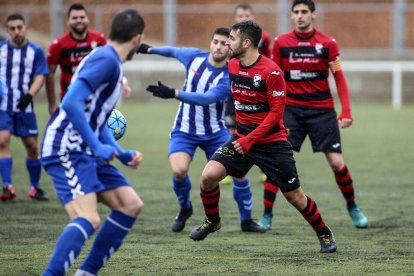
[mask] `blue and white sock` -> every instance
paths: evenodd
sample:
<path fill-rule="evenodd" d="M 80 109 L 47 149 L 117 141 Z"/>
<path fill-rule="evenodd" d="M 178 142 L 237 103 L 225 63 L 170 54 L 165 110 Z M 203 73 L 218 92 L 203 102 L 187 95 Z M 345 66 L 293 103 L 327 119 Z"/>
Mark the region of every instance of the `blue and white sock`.
<path fill-rule="evenodd" d="M 11 175 L 12 171 L 13 161 L 12 157 L 7 157 L 5 158 L 1 158 L 0 161 L 0 175 L 2 179 L 4 189 L 5 188 L 7 188 L 7 186 L 12 185 L 12 180 Z"/>
<path fill-rule="evenodd" d="M 87 257 L 80 267 L 79 269 L 90 273 L 96 275 L 99 271 L 109 259 L 114 252 L 120 247 L 124 238 L 130 231 L 136 219 L 137 218 L 129 216 L 118 211 L 112 211 L 111 213 L 102 226 L 97 235 Z"/>
<path fill-rule="evenodd" d="M 39 159 L 34 160 L 28 159 L 26 159 L 26 167 L 29 173 L 30 183 L 31 188 L 37 188 L 39 187 L 39 183 L 41 172 L 41 163 Z"/>
<path fill-rule="evenodd" d="M 53 253 L 45 270 L 42 276 L 57 275 L 65 275 L 65 274 L 78 256 L 83 246 L 88 238 L 93 234 L 94 230 L 93 226 L 89 221 L 82 217 L 78 217 L 70 222 L 65 228 L 57 240 Z"/>
<path fill-rule="evenodd" d="M 188 175 L 187 174 L 183 180 L 179 181 L 173 177 L 172 180 L 173 185 L 173 189 L 176 195 L 177 200 L 180 207 L 184 209 L 188 209 L 191 208 L 190 193 L 192 185 L 191 186 L 191 181 Z"/>
<path fill-rule="evenodd" d="M 242 181 L 237 181 L 233 179 L 233 196 L 235 200 L 237 203 L 240 215 L 241 222 L 250 220 L 252 215 L 252 192 L 250 188 L 250 183 L 248 179 L 246 179 Z"/>

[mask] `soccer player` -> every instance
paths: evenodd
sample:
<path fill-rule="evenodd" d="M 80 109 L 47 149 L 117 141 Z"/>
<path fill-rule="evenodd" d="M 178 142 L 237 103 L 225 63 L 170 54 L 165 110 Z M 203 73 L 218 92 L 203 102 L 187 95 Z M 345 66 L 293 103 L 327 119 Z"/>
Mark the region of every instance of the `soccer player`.
<path fill-rule="evenodd" d="M 143 35 L 144 20 L 135 9 L 127 9 L 116 14 L 112 21 L 108 44 L 93 51 L 82 60 L 73 77 L 67 93 L 63 99 L 62 104 L 52 116 L 47 125 L 42 145 L 41 156 L 42 164 L 52 179 L 59 198 L 71 220 L 64 229 L 57 240 L 55 248 L 43 275 L 64 275 L 76 259 L 86 241 L 97 229 L 101 220 L 98 211 L 98 199 L 112 210 L 97 234 L 88 255 L 75 275 L 96 275 L 106 262 L 121 245 L 122 241 L 130 231 L 143 206 L 143 202 L 120 171 L 109 163 L 115 156 L 125 165 L 135 170 L 140 164 L 143 158 L 140 152 L 133 150 L 126 151 L 116 141 L 106 125 L 106 121 L 121 95 L 123 72 L 121 63 L 132 58 L 140 44 Z"/>
<path fill-rule="evenodd" d="M 291 16 L 295 25 L 295 29 L 288 33 L 280 35 L 275 39 L 273 49 L 273 59 L 284 72 L 287 88 L 287 97 L 284 118 L 286 127 L 289 131 L 288 139 L 294 150 L 299 152 L 304 139 L 308 134 L 314 152 L 323 152 L 333 172 L 338 186 L 347 204 L 347 209 L 354 225 L 358 228 L 368 228 L 368 219 L 358 207 L 355 201 L 355 195 L 352 178 L 343 158 L 339 127 L 344 128 L 350 127 L 353 121 L 350 104 L 348 85 L 341 67 L 340 55 L 337 42 L 330 36 L 321 32 L 314 27 L 314 21 L 316 17 L 315 6 L 313 0 L 295 0 L 292 5 Z M 342 106 L 342 110 L 338 117 L 334 108 L 334 102 L 330 90 L 328 80 L 330 70 L 335 81 L 340 101 Z M 265 200 L 265 210 L 261 221 L 267 221 L 269 229 L 271 224 L 272 210 L 275 196 L 269 192 L 270 197 Z"/>
<path fill-rule="evenodd" d="M 46 90 L 49 107 L 49 113 L 52 114 L 57 109 L 57 105 L 55 95 L 55 73 L 58 66 L 60 67 L 60 97 L 61 101 L 67 90 L 71 79 L 77 67 L 83 58 L 91 52 L 95 48 L 106 44 L 106 39 L 103 34 L 92 30 L 88 29 L 89 21 L 87 10 L 82 4 L 76 3 L 69 6 L 67 14 L 67 25 L 71 30 L 58 38 L 49 46 L 47 58 L 50 73 L 46 81 Z M 124 96 L 128 97 L 131 91 L 126 79 L 124 78 L 123 92 L 125 92 Z"/>
<path fill-rule="evenodd" d="M 16 197 L 16 192 L 12 184 L 12 172 L 13 160 L 10 149 L 11 134 L 21 138 L 27 153 L 26 162 L 26 167 L 29 173 L 30 187 L 27 194 L 33 199 L 41 201 L 48 200 L 44 191 L 39 187 L 39 183 L 41 174 L 41 164 L 39 158 L 37 143 L 38 129 L 32 98 L 40 91 L 45 79 L 49 72 L 43 50 L 37 45 L 29 41 L 26 36 L 27 28 L 24 17 L 20 14 L 13 14 L 7 17 L 6 26 L 10 39 L 0 42 L 0 79 L 4 86 L 3 96 L 0 105 L 0 173 L 3 183 L 3 192 L 0 198 L 4 201 L 11 200 Z"/>
<path fill-rule="evenodd" d="M 180 103 L 171 134 L 168 155 L 173 175 L 172 179 L 173 187 L 178 202 L 181 208 L 171 225 L 172 231 L 179 232 L 184 229 L 186 220 L 194 213 L 190 199 L 191 181 L 188 174 L 190 164 L 198 147 L 204 151 L 208 160 L 220 145 L 230 138 L 229 134 L 224 124 L 223 118 L 224 112 L 224 102 L 231 92 L 227 68 L 228 48 L 225 43 L 229 35 L 229 28 L 217 28 L 212 35 L 209 53 L 195 48 L 153 47 L 142 45 L 139 52 L 154 54 L 175 58 L 183 64 L 187 71 L 185 83 L 183 90 L 169 88 L 160 82 L 156 85 L 150 85 L 147 89 L 155 96 L 163 98 L 177 98 Z M 242 231 L 249 232 L 264 232 L 264 229 L 252 220 L 252 193 L 248 179 L 241 176 L 233 179 L 233 194 L 239 209 Z"/>
<path fill-rule="evenodd" d="M 291 146 L 287 141 L 287 136 L 283 121 L 283 113 L 285 105 L 285 84 L 282 71 L 273 61 L 259 54 L 258 50 L 261 34 L 261 28 L 254 21 L 243 21 L 232 26 L 229 38 L 226 43 L 230 48 L 231 59 L 228 66 L 232 92 L 235 100 L 236 118 L 236 130 L 232 138 L 218 149 L 204 168 L 200 190 L 200 194 L 206 216 L 205 222 L 192 230 L 189 236 L 196 241 L 203 240 L 207 235 L 220 229 L 221 225 L 219 210 L 220 188 L 218 182 L 227 175 L 238 177 L 245 175 L 253 165 L 257 165 L 272 182 L 278 183 L 281 190 L 286 198 L 303 216 L 313 228 L 319 239 L 322 253 L 335 252 L 337 247 L 333 234 L 322 218 L 314 200 L 304 194 L 300 186 L 299 178 L 296 169 Z"/>

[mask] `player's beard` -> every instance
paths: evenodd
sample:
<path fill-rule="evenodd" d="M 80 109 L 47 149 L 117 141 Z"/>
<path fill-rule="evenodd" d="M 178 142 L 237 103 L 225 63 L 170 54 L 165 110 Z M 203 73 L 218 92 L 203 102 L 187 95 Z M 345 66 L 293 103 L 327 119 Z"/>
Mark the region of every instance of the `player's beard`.
<path fill-rule="evenodd" d="M 13 40 L 13 41 L 16 45 L 20 47 L 21 46 L 25 43 L 26 39 L 25 37 L 21 36 L 17 35 L 19 36 L 14 37 Z"/>
<path fill-rule="evenodd" d="M 88 25 L 86 24 L 84 25 L 80 25 L 82 26 L 81 28 L 76 26 L 71 26 L 71 30 L 78 35 L 81 36 L 87 31 Z"/>
<path fill-rule="evenodd" d="M 211 55 L 213 56 L 213 60 L 218 63 L 219 63 L 227 59 L 228 55 L 229 54 L 226 54 L 222 53 L 221 55 L 217 56 Z"/>
<path fill-rule="evenodd" d="M 238 46 L 237 44 L 237 48 L 232 49 L 232 47 L 230 50 L 230 54 L 231 58 L 238 58 L 238 59 L 243 55 L 245 51 L 243 47 L 242 48 L 242 43 L 240 42 Z"/>

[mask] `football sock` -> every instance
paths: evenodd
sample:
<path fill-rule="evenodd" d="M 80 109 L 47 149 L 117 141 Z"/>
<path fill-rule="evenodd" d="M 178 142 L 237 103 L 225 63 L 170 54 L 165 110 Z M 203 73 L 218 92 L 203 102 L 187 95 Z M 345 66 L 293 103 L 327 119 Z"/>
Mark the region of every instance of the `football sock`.
<path fill-rule="evenodd" d="M 210 191 L 203 190 L 200 186 L 200 192 L 201 200 L 203 204 L 204 210 L 207 217 L 211 222 L 216 223 L 220 222 L 219 210 L 220 190 L 220 186 L 218 185 L 217 187 Z"/>
<path fill-rule="evenodd" d="M 4 158 L 1 158 L 0 161 L 0 174 L 2 179 L 3 185 L 4 189 L 5 188 L 10 185 L 12 185 L 11 175 L 12 169 L 13 161 L 12 157 L 8 157 Z"/>
<path fill-rule="evenodd" d="M 191 208 L 190 194 L 191 188 L 191 181 L 188 175 L 186 175 L 184 179 L 180 181 L 175 178 L 176 177 L 172 177 L 173 189 L 176 195 L 177 200 L 180 207 L 184 209 L 188 209 Z"/>
<path fill-rule="evenodd" d="M 49 262 L 43 274 L 44 276 L 55 275 L 64 275 L 69 269 L 81 251 L 82 248 L 88 238 L 93 234 L 94 230 L 93 226 L 89 221 L 82 217 L 78 217 L 70 222 L 65 228 L 57 240 L 55 247 Z"/>
<path fill-rule="evenodd" d="M 267 214 L 272 215 L 273 211 L 273 207 L 276 199 L 277 192 L 279 191 L 279 187 L 275 184 L 271 183 L 266 180 L 264 183 L 264 195 L 263 199 L 264 205 L 264 213 Z"/>
<path fill-rule="evenodd" d="M 26 159 L 26 167 L 29 173 L 30 183 L 31 188 L 37 188 L 39 187 L 39 183 L 41 172 L 41 163 L 39 159 L 32 160 L 30 159 Z"/>
<path fill-rule="evenodd" d="M 114 210 L 111 213 L 103 224 L 96 237 L 89 253 L 86 259 L 80 267 L 80 269 L 88 272 L 96 276 L 100 268 L 102 268 L 112 255 L 121 245 L 124 238 L 130 231 L 136 219 L 135 218 Z"/>
<path fill-rule="evenodd" d="M 340 170 L 336 172 L 334 172 L 335 176 L 335 179 L 340 190 L 341 190 L 342 194 L 346 201 L 348 206 L 348 209 L 355 208 L 356 206 L 354 201 L 355 199 L 353 184 L 353 181 L 351 177 L 348 169 L 346 165 L 344 165 L 344 167 Z"/>
<path fill-rule="evenodd" d="M 321 216 L 317 206 L 314 200 L 306 195 L 307 199 L 307 204 L 304 210 L 300 211 L 305 219 L 312 227 L 318 235 L 322 232 L 325 231 L 325 223 Z"/>
<path fill-rule="evenodd" d="M 233 197 L 234 199 L 237 203 L 240 215 L 241 222 L 242 221 L 247 221 L 251 220 L 252 212 L 252 193 L 249 180 L 247 179 L 241 181 L 237 181 L 233 178 Z"/>

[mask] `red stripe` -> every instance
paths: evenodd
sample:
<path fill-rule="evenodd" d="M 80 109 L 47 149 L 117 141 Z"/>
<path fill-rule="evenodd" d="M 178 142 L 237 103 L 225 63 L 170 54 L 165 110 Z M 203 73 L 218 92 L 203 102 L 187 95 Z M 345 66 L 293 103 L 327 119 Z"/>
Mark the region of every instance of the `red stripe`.
<path fill-rule="evenodd" d="M 279 187 L 266 181 L 265 183 L 264 181 L 264 189 L 273 193 L 277 193 L 279 191 Z"/>
<path fill-rule="evenodd" d="M 205 214 L 207 215 L 211 215 L 218 214 L 219 212 L 219 207 L 217 206 L 216 208 L 212 209 L 208 209 L 204 208 Z"/>

